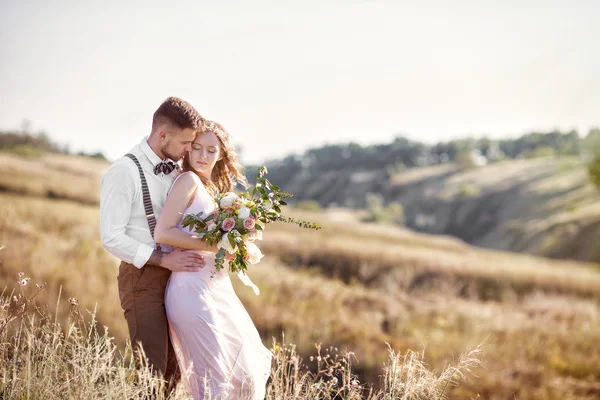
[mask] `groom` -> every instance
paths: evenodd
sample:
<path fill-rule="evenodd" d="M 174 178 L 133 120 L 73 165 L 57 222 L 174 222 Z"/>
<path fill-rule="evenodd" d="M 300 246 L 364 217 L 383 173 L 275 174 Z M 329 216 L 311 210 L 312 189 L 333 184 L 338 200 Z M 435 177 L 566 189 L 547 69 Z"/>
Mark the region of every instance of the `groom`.
<path fill-rule="evenodd" d="M 164 301 L 165 288 L 171 271 L 197 271 L 205 265 L 202 256 L 194 253 L 157 246 L 154 240 L 154 226 L 164 204 L 169 189 L 179 171 L 177 163 L 190 148 L 198 130 L 202 128 L 204 120 L 190 103 L 175 97 L 170 97 L 164 101 L 154 113 L 151 134 L 146 137 L 125 156 L 115 161 L 103 176 L 101 184 L 100 219 L 101 240 L 104 248 L 121 260 L 118 277 L 119 296 L 128 326 L 132 346 L 141 345 L 147 357 L 148 364 L 168 381 L 177 381 L 179 375 L 175 355 L 169 337 Z"/>

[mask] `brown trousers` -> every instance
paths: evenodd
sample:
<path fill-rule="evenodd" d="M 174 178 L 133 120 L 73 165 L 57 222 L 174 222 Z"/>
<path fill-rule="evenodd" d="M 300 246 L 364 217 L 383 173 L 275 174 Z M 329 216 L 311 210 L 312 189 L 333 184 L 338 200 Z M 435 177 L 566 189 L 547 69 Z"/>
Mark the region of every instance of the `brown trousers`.
<path fill-rule="evenodd" d="M 149 364 L 168 381 L 175 383 L 179 382 L 180 375 L 174 351 L 169 337 L 168 326 L 164 300 L 165 288 L 171 272 L 164 268 L 148 265 L 139 269 L 129 263 L 121 262 L 119 269 L 118 282 L 120 300 L 128 326 L 131 342 L 135 349 L 140 343 L 146 355 Z"/>

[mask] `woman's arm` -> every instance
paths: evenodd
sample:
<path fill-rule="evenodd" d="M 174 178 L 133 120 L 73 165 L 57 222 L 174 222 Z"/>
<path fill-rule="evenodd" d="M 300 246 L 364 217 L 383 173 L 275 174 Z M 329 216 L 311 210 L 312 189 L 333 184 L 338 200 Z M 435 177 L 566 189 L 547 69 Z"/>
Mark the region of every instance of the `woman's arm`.
<path fill-rule="evenodd" d="M 185 210 L 189 205 L 199 185 L 202 184 L 199 178 L 193 173 L 188 173 L 176 180 L 158 218 L 154 236 L 156 242 L 183 249 L 200 250 L 216 253 L 219 249 L 215 246 L 209 246 L 200 239 L 193 236 L 179 229 L 177 225 L 181 219 Z"/>

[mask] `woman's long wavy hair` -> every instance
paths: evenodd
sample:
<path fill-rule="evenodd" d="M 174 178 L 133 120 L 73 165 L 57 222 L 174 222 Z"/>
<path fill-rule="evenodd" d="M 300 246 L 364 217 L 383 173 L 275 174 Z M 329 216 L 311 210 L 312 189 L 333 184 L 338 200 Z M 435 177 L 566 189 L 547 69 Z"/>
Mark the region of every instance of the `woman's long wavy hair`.
<path fill-rule="evenodd" d="M 238 156 L 230 142 L 230 135 L 221 124 L 213 121 L 205 121 L 203 129 L 197 133 L 213 132 L 219 140 L 221 146 L 220 150 L 222 158 L 215 165 L 211 173 L 210 181 L 208 180 L 192 168 L 189 161 L 189 153 L 184 154 L 182 167 L 184 171 L 191 171 L 197 174 L 200 178 L 208 191 L 214 196 L 217 191 L 221 193 L 230 192 L 234 190 L 237 184 L 241 184 L 244 188 L 248 186 L 248 182 L 245 173 L 245 169 L 238 161 Z"/>

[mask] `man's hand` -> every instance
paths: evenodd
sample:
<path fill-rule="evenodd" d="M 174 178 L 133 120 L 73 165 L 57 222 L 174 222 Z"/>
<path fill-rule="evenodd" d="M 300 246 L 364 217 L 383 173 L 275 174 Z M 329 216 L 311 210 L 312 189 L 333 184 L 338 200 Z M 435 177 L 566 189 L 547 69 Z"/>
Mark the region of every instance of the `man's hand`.
<path fill-rule="evenodd" d="M 158 264 L 155 264 L 174 272 L 197 272 L 206 265 L 202 255 L 192 252 L 188 252 L 180 250 L 175 250 L 170 253 L 162 253 L 162 259 L 158 260 Z M 154 257 L 154 253 L 151 258 L 152 260 Z"/>

